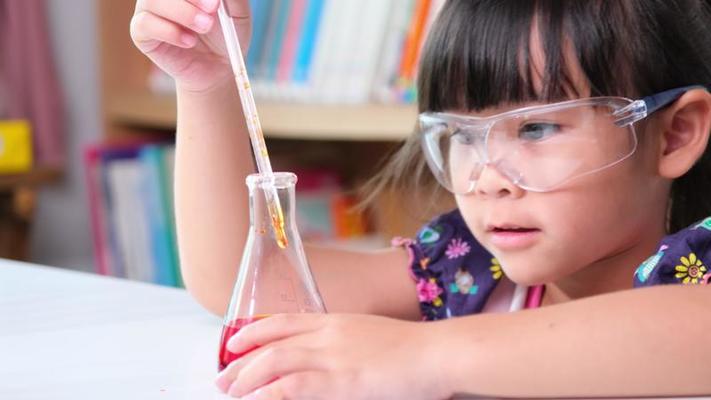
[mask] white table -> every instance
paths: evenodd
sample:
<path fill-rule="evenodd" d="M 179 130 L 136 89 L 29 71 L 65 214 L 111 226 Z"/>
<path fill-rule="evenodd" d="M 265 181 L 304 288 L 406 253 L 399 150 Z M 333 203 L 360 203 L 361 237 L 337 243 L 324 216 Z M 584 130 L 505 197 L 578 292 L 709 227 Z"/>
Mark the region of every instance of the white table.
<path fill-rule="evenodd" d="M 43 399 L 229 399 L 213 385 L 217 366 L 217 350 L 222 320 L 200 308 L 185 291 L 89 274 L 4 260 L 0 260 L 0 400 Z"/>
<path fill-rule="evenodd" d="M 221 330 L 221 319 L 208 313 L 197 305 L 184 290 L 175 289 L 0 259 L 0 400 L 120 399 L 125 400 L 158 399 L 231 399 L 218 391 L 213 382 L 216 375 L 218 343 Z"/>

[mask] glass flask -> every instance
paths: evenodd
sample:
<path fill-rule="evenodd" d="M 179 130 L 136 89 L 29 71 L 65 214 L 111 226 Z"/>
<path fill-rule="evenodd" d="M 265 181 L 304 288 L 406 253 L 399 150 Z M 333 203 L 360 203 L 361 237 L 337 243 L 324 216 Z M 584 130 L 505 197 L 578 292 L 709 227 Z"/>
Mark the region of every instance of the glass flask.
<path fill-rule="evenodd" d="M 249 189 L 250 209 L 250 227 L 232 296 L 225 318 L 220 344 L 218 370 L 222 370 L 231 362 L 243 355 L 230 352 L 226 349 L 226 342 L 244 326 L 250 323 L 277 313 L 325 313 L 326 310 L 308 265 L 305 253 L 295 221 L 295 186 L 297 179 L 295 173 L 279 172 L 272 175 L 253 174 L 247 177 L 246 182 Z M 283 229 L 286 245 L 275 232 L 280 228 L 270 214 L 270 208 L 265 191 L 271 191 L 276 189 L 277 196 L 283 215 Z"/>

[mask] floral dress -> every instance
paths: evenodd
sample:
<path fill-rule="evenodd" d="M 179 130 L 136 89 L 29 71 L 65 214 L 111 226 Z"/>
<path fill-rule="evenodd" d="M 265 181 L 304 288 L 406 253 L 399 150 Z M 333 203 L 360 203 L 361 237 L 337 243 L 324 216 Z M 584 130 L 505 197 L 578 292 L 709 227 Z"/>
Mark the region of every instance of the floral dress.
<path fill-rule="evenodd" d="M 409 268 L 412 278 L 416 283 L 423 320 L 436 320 L 478 313 L 482 311 L 487 301 L 503 276 L 501 265 L 472 235 L 457 208 L 436 218 L 422 228 L 415 239 L 393 238 L 393 245 L 406 248 L 410 256 Z M 633 277 L 634 287 L 650 286 L 660 284 L 708 284 L 711 279 L 711 217 L 672 235 L 664 237 L 660 244 L 659 251 L 640 265 Z"/>

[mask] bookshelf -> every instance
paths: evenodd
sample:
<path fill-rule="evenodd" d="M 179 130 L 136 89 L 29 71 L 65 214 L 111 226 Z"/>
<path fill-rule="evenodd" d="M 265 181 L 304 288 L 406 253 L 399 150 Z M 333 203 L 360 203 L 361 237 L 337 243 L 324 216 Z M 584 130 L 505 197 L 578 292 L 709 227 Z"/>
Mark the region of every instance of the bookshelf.
<path fill-rule="evenodd" d="M 323 105 L 264 102 L 257 104 L 263 129 L 267 138 L 290 139 L 364 141 L 401 141 L 411 134 L 416 115 L 415 107 L 410 105 L 392 105 L 376 104 L 354 105 Z M 138 131 L 148 128 L 166 130 L 174 130 L 176 122 L 176 105 L 174 97 L 166 95 L 155 95 L 147 91 L 117 92 L 107 99 L 106 112 L 107 123 L 111 126 L 131 127 Z"/>
<path fill-rule="evenodd" d="M 0 174 L 0 191 L 12 190 L 18 187 L 36 187 L 43 184 L 47 184 L 55 182 L 60 179 L 62 175 L 62 171 L 60 168 L 48 167 L 37 167 L 27 173 L 5 174 Z"/>
<path fill-rule="evenodd" d="M 128 135 L 149 134 L 156 130 L 172 130 L 175 126 L 175 102 L 174 97 L 154 94 L 146 87 L 152 63 L 133 46 L 129 34 L 129 26 L 135 2 L 124 1 L 100 0 L 98 11 L 102 97 L 103 103 L 103 119 L 106 136 L 111 139 Z M 414 105 L 369 104 L 361 105 L 318 105 L 283 103 L 257 103 L 266 138 L 398 142 L 411 134 L 416 118 L 416 109 Z"/>
<path fill-rule="evenodd" d="M 56 182 L 62 177 L 62 170 L 58 168 L 46 167 L 36 167 L 30 171 L 22 173 L 0 174 L 0 258 L 7 258 L 19 260 L 25 260 L 29 259 L 30 233 L 34 219 L 34 214 L 38 187 Z"/>

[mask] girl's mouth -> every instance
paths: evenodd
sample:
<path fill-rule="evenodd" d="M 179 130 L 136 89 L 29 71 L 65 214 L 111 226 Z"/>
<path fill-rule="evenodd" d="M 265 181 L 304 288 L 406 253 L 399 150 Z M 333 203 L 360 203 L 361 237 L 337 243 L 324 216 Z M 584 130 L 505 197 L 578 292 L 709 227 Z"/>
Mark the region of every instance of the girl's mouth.
<path fill-rule="evenodd" d="M 506 224 L 505 225 L 493 226 L 489 227 L 487 231 L 490 237 L 490 242 L 495 246 L 502 250 L 520 250 L 529 247 L 534 244 L 540 235 L 541 231 L 537 228 L 523 227 Z"/>

